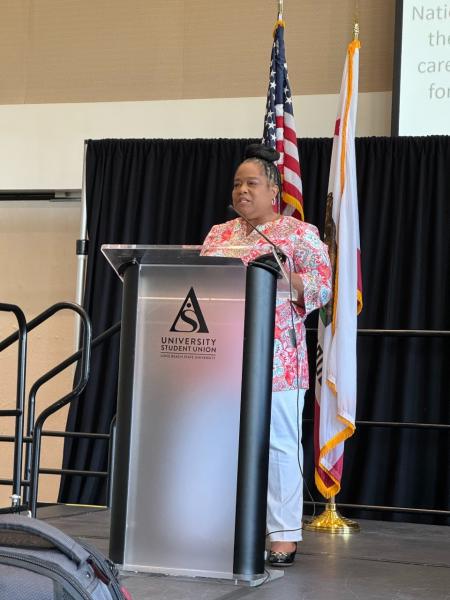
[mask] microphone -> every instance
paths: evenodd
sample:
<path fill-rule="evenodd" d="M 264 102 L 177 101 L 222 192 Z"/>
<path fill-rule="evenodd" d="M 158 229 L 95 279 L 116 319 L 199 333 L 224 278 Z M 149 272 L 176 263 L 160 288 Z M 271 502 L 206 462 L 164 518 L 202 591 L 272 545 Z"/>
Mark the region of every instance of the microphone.
<path fill-rule="evenodd" d="M 275 244 L 270 238 L 260 231 L 238 210 L 234 206 L 230 204 L 227 208 L 232 211 L 242 218 L 245 222 L 249 224 L 251 228 L 257 232 L 260 236 L 272 246 L 272 253 L 275 260 L 278 266 L 279 270 L 279 278 L 284 278 L 289 287 L 290 296 L 293 297 L 291 282 L 291 280 L 289 276 L 286 272 L 283 265 L 286 262 L 287 258 L 285 254 L 280 247 Z M 259 258 L 267 258 L 271 255 L 269 253 L 268 255 L 264 255 Z"/>
<path fill-rule="evenodd" d="M 282 249 L 277 246 L 270 238 L 260 231 L 238 210 L 234 206 L 230 204 L 227 208 L 238 215 L 240 217 L 255 231 L 266 241 L 272 246 L 277 262 L 280 261 L 284 263 L 286 260 L 286 256 L 282 250 Z"/>

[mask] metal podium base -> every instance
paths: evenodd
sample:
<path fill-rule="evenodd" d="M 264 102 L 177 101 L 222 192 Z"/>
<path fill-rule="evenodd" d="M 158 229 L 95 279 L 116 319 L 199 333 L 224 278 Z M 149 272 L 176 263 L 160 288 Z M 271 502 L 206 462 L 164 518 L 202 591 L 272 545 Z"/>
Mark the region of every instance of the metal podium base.
<path fill-rule="evenodd" d="M 275 580 L 280 578 L 284 576 L 284 570 L 280 569 L 267 569 L 265 573 L 252 576 L 252 577 L 241 575 L 233 574 L 234 584 L 243 586 L 256 587 L 261 585 Z"/>
<path fill-rule="evenodd" d="M 197 570 L 156 567 L 145 565 L 125 565 L 115 564 L 121 574 L 134 573 L 149 573 L 159 575 L 171 576 L 189 580 L 195 578 L 197 582 L 203 580 L 207 581 L 212 579 L 230 583 L 236 585 L 252 587 L 256 587 L 268 582 L 281 578 L 284 574 L 284 570 L 280 569 L 267 569 L 263 574 L 249 575 L 245 575 L 222 572 L 217 572 Z"/>

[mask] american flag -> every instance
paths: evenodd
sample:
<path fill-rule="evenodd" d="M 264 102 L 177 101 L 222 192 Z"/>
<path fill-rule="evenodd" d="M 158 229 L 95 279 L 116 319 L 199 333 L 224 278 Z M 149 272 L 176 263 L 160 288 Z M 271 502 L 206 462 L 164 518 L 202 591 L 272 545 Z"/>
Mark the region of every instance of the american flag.
<path fill-rule="evenodd" d="M 282 199 L 279 212 L 304 220 L 303 201 L 301 175 L 296 130 L 293 111 L 292 98 L 288 77 L 284 40 L 284 20 L 278 19 L 274 32 L 274 39 L 271 56 L 270 73 L 263 138 L 263 143 L 277 150 L 280 154 L 280 158 L 277 164 L 282 180 Z"/>

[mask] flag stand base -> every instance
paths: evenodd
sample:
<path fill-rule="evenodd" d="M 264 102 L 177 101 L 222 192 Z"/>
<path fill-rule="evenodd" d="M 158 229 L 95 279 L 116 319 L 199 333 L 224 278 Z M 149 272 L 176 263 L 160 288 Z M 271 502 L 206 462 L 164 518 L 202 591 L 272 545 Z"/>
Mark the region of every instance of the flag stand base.
<path fill-rule="evenodd" d="M 324 512 L 308 522 L 305 522 L 303 527 L 305 530 L 335 534 L 352 534 L 360 531 L 360 527 L 358 523 L 340 515 L 336 508 L 336 504 L 333 502 L 327 502 Z"/>

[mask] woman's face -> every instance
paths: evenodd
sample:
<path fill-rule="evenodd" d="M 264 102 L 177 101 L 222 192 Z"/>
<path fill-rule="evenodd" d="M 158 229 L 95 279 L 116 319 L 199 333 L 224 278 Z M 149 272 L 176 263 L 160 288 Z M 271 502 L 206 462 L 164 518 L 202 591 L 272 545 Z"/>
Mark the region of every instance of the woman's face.
<path fill-rule="evenodd" d="M 253 225 L 260 224 L 273 220 L 274 216 L 273 203 L 278 191 L 278 186 L 270 184 L 261 165 L 253 161 L 246 161 L 239 166 L 235 174 L 233 187 L 232 198 L 233 206 L 249 220 L 251 221 Z"/>

